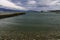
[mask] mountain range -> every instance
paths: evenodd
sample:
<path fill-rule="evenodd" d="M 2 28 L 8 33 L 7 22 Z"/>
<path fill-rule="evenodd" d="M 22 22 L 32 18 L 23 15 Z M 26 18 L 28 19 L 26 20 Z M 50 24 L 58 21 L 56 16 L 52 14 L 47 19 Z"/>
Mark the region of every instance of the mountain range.
<path fill-rule="evenodd" d="M 10 9 L 4 8 L 0 8 L 0 11 L 9 12 L 24 12 L 24 10 L 18 10 Z"/>
<path fill-rule="evenodd" d="M 4 8 L 0 8 L 0 11 L 7 12 L 36 12 L 38 11 L 29 10 L 25 11 L 27 10 L 20 10 L 12 9 Z"/>

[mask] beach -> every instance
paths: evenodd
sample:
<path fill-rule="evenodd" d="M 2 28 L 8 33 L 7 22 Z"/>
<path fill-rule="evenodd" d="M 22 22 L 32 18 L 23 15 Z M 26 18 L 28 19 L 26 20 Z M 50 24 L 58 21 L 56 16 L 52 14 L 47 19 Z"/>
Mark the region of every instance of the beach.
<path fill-rule="evenodd" d="M 48 13 L 44 12 L 46 13 L 34 12 L 26 12 L 26 14 L 24 15 L 17 16 L 8 18 L 0 19 L 0 39 L 3 40 L 60 40 L 60 14 L 59 13 L 51 12 L 46 12 Z"/>
<path fill-rule="evenodd" d="M 45 32 L 47 31 L 35 32 L 28 32 L 16 31 L 0 31 L 0 40 L 60 40 L 60 31 L 53 31 Z"/>

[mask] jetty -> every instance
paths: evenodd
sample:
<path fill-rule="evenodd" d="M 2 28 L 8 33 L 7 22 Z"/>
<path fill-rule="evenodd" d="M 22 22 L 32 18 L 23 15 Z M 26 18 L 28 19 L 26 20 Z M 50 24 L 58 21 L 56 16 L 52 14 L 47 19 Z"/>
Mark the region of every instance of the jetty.
<path fill-rule="evenodd" d="M 60 10 L 49 10 L 49 12 L 60 12 Z"/>
<path fill-rule="evenodd" d="M 12 17 L 20 15 L 24 15 L 26 13 L 22 12 L 20 13 L 19 11 L 18 13 L 8 14 L 0 14 L 0 19 L 5 18 Z"/>

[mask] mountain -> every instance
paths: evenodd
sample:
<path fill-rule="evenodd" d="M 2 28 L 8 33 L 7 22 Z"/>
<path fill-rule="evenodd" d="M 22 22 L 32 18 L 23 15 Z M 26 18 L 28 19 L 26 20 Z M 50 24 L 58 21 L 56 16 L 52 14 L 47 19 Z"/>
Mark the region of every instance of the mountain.
<path fill-rule="evenodd" d="M 0 11 L 9 12 L 24 12 L 24 10 L 18 10 L 10 9 L 4 8 L 0 8 Z"/>
<path fill-rule="evenodd" d="M 28 10 L 29 11 L 22 10 L 18 10 L 10 9 L 4 8 L 0 8 L 0 11 L 9 12 L 37 12 L 39 11 Z"/>
<path fill-rule="evenodd" d="M 29 10 L 27 11 L 25 12 L 38 12 L 40 11 Z"/>
<path fill-rule="evenodd" d="M 37 12 L 39 11 L 29 10 L 19 10 L 12 8 L 7 7 L 0 5 L 0 11 L 7 12 Z"/>

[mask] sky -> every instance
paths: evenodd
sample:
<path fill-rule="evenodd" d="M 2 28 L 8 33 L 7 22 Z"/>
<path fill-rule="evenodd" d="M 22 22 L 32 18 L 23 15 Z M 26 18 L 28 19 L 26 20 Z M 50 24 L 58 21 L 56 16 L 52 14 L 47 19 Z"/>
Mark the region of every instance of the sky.
<path fill-rule="evenodd" d="M 44 10 L 60 10 L 60 0 L 0 0 L 0 8 L 3 7 L 4 7 L 11 9 L 9 8 L 13 9 L 24 10 L 33 10 L 37 11 Z"/>

